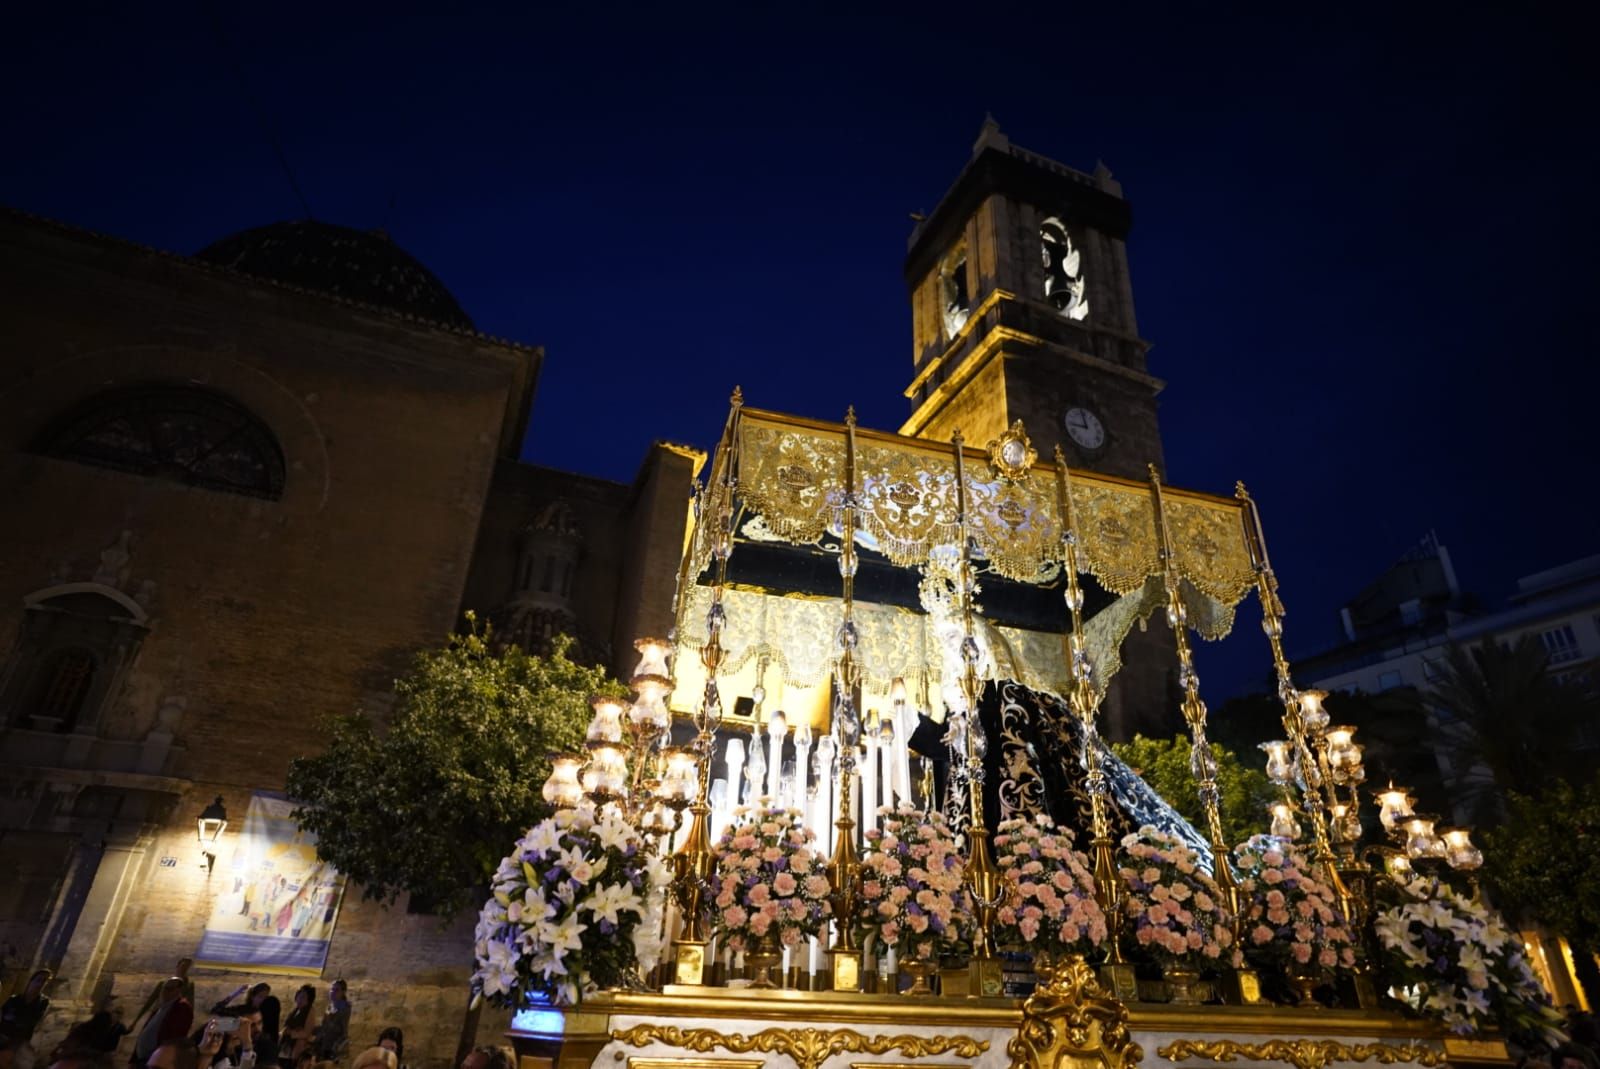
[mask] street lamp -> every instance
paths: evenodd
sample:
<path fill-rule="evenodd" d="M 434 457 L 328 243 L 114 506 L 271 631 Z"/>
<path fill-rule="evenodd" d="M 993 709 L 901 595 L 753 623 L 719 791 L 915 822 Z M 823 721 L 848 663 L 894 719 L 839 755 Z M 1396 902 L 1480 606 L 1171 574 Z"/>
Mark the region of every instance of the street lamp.
<path fill-rule="evenodd" d="M 201 813 L 197 819 L 197 838 L 206 861 L 208 876 L 213 869 L 216 857 L 215 847 L 227 825 L 227 815 L 222 798 L 219 794 Z"/>

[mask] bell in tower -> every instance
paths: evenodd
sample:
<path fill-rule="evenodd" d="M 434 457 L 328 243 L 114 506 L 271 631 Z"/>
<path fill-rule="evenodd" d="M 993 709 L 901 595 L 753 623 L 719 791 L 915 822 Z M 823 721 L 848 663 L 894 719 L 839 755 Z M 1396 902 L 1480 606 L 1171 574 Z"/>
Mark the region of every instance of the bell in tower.
<path fill-rule="evenodd" d="M 1132 217 L 1119 185 L 1103 165 L 1087 174 L 1014 145 L 990 118 L 974 146 L 972 156 L 933 211 L 912 233 L 904 271 L 913 305 L 914 373 L 906 392 L 913 411 L 900 433 L 945 441 L 958 427 L 970 442 L 996 439 L 1019 418 L 1046 453 L 1059 443 L 1072 465 L 1142 479 L 1149 463 L 1163 465 L 1155 399 L 1163 384 L 1146 371 L 1147 343 L 1138 337 L 1125 246 Z"/>

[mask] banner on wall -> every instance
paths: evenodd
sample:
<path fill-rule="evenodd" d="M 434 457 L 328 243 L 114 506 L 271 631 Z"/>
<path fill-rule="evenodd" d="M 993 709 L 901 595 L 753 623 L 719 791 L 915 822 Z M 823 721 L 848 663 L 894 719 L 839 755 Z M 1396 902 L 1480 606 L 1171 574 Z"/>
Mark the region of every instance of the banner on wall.
<path fill-rule="evenodd" d="M 268 793 L 253 794 L 241 834 L 237 837 L 231 861 L 218 863 L 212 882 L 220 887 L 195 956 L 196 965 L 298 975 L 320 975 L 326 960 L 344 888 L 345 878 L 317 855 L 315 836 L 300 830 L 290 816 L 295 805 L 285 797 Z"/>

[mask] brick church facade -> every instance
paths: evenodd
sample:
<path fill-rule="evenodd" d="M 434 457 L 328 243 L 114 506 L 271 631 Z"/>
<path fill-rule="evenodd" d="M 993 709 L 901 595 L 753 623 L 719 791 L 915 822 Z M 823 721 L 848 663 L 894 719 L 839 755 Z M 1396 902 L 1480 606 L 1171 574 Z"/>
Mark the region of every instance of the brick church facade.
<path fill-rule="evenodd" d="M 439 645 L 469 606 L 502 621 L 535 646 L 554 629 L 576 632 L 597 661 L 632 663 L 631 636 L 667 629 L 671 590 L 640 589 L 638 574 L 673 573 L 698 453 L 669 445 L 652 449 L 632 487 L 517 462 L 543 353 L 479 334 L 433 276 L 382 237 L 309 222 L 263 228 L 182 258 L 12 213 L 0 215 L 0 501 L 0 831 L 0 946 L 10 983 L 37 964 L 56 971 L 45 1041 L 114 992 L 131 1020 L 150 984 L 196 947 L 215 892 L 196 843 L 196 816 L 217 796 L 238 824 L 254 790 L 281 790 L 290 759 L 316 750 L 326 714 L 387 708 L 391 683 L 418 650 Z M 406 1023 L 413 1066 L 451 1061 L 465 1006 L 471 920 L 441 930 L 438 919 L 368 902 L 347 891 L 323 976 L 348 978 L 356 1001 L 351 1042 L 364 1047 L 384 1024 Z M 199 970 L 198 1000 L 208 1005 L 248 977 Z M 301 980 L 280 978 L 282 999 Z"/>
<path fill-rule="evenodd" d="M 56 971 L 46 1043 L 112 993 L 133 1017 L 151 984 L 196 947 L 217 890 L 196 844 L 196 817 L 216 797 L 241 818 L 254 791 L 281 791 L 290 759 L 317 750 L 328 713 L 387 710 L 393 682 L 418 650 L 438 646 L 469 608 L 491 618 L 503 635 L 536 649 L 558 630 L 576 635 L 582 653 L 625 678 L 636 635 L 666 635 L 692 486 L 706 457 L 690 447 L 656 443 L 630 485 L 543 468 L 518 460 L 543 351 L 481 335 L 439 280 L 385 237 L 312 222 L 278 224 L 231 237 L 187 258 L 13 213 L 0 213 L 0 578 L 0 949 L 9 986 L 36 965 Z M 1021 417 L 1043 453 L 1061 444 L 1072 464 L 1136 478 L 1161 457 L 1153 379 L 1135 326 L 1125 250 L 1128 210 L 1108 172 L 1086 175 L 1012 147 L 991 125 L 950 192 L 913 236 L 906 267 L 913 312 L 912 414 L 900 433 L 946 440 L 957 424 L 978 445 Z M 408 1063 L 429 1069 L 452 1060 L 465 1006 L 472 926 L 382 907 L 347 890 L 322 978 L 346 977 L 353 991 L 352 1045 L 359 1050 L 388 1023 L 406 1026 Z M 1154 629 L 1130 639 L 1129 665 L 1107 701 L 1113 736 L 1151 727 L 1168 700 L 1171 637 Z M 253 975 L 200 969 L 197 999 L 206 1006 Z M 286 1006 L 297 977 L 274 983 Z"/>

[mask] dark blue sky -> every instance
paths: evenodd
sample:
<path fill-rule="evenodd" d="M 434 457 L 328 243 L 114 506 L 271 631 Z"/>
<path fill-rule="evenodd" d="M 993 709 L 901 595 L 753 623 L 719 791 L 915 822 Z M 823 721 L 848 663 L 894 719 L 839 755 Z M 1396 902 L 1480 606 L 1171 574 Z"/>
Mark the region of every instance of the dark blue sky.
<path fill-rule="evenodd" d="M 0 202 L 183 253 L 240 228 L 304 214 L 271 151 L 258 112 L 277 134 L 316 218 L 388 231 L 443 279 L 483 330 L 549 349 L 525 456 L 540 463 L 627 480 L 653 437 L 711 444 L 735 382 L 753 404 L 837 419 L 851 402 L 869 426 L 898 427 L 911 363 L 909 309 L 899 271 L 912 211 L 928 210 L 960 168 L 987 110 L 1018 144 L 1087 170 L 1104 158 L 1135 207 L 1130 253 L 1141 332 L 1152 341 L 1171 479 L 1224 494 L 1242 477 L 1261 500 L 1290 615 L 1291 652 L 1332 639 L 1338 606 L 1431 527 L 1453 551 L 1463 583 L 1498 601 L 1518 575 L 1600 550 L 1593 523 L 1596 398 L 1596 64 L 1580 51 L 1591 36 L 1551 7 L 1491 16 L 1440 5 L 1402 17 L 1380 8 L 1296 21 L 1198 8 L 1121 5 L 1121 11 L 920 5 L 914 17 L 641 16 L 600 6 L 587 24 L 467 9 L 449 19 L 257 5 L 244 14 L 183 3 L 12 25 L 0 62 L 4 106 Z M 1205 681 L 1218 699 L 1268 666 L 1253 624 Z"/>

